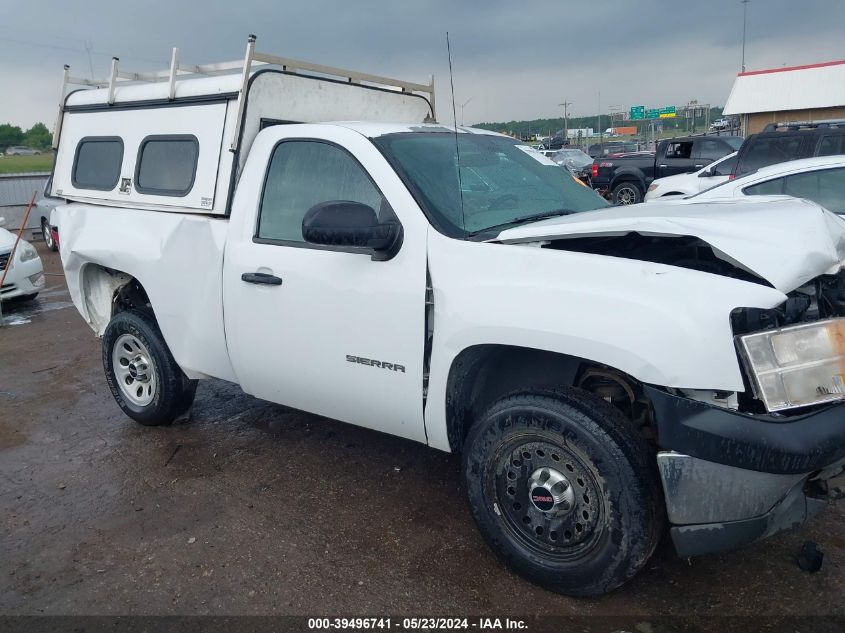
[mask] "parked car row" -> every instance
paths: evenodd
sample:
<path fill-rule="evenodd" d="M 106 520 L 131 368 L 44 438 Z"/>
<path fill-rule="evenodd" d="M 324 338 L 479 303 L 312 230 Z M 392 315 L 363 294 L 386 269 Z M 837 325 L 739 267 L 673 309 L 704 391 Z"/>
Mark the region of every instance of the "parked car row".
<path fill-rule="evenodd" d="M 659 143 L 655 153 L 637 153 L 621 155 L 613 155 L 596 159 L 592 165 L 591 182 L 593 188 L 606 194 L 613 204 L 622 205 L 641 203 L 649 187 L 654 180 L 664 177 L 700 170 L 712 162 L 738 150 L 742 143 L 741 137 L 708 137 L 686 137 L 664 140 Z"/>

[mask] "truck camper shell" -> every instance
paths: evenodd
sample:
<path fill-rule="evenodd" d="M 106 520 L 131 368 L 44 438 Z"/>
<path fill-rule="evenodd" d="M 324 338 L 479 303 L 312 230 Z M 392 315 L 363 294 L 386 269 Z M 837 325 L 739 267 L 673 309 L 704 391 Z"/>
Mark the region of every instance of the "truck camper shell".
<path fill-rule="evenodd" d="M 74 201 L 153 210 L 228 215 L 235 184 L 254 139 L 262 129 L 271 125 L 336 121 L 387 121 L 405 123 L 421 123 L 435 119 L 433 77 L 425 85 L 258 53 L 254 50 L 255 37 L 250 35 L 244 60 L 199 66 L 180 65 L 178 49 L 173 50 L 171 69 L 152 73 L 119 72 L 117 57 L 112 60 L 111 77 L 99 81 L 72 77 L 65 66 L 58 120 L 54 137 L 56 157 L 52 187 L 52 195 Z M 86 87 L 68 92 L 69 85 L 81 85 Z"/>

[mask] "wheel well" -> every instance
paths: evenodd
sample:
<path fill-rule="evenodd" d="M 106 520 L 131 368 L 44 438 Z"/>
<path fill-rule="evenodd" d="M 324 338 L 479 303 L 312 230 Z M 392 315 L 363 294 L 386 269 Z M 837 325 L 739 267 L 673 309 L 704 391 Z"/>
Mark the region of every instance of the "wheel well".
<path fill-rule="evenodd" d="M 640 382 L 627 374 L 608 366 L 577 357 L 541 350 L 501 345 L 479 345 L 464 350 L 455 359 L 449 372 L 446 395 L 447 434 L 452 452 L 460 452 L 468 431 L 494 402 L 511 393 L 524 390 L 541 391 L 564 387 L 575 387 L 594 394 L 616 406 L 634 423 L 649 440 L 655 437 L 651 416 L 651 407 Z"/>
<path fill-rule="evenodd" d="M 642 182 L 637 178 L 633 176 L 621 176 L 613 182 L 612 189 L 614 189 L 618 186 L 624 184 L 634 184 L 642 193 L 643 187 Z"/>
<path fill-rule="evenodd" d="M 98 335 L 102 335 L 113 316 L 121 311 L 138 308 L 151 308 L 147 292 L 136 278 L 124 272 L 95 264 L 86 264 L 81 273 L 81 290 L 88 322 Z"/>

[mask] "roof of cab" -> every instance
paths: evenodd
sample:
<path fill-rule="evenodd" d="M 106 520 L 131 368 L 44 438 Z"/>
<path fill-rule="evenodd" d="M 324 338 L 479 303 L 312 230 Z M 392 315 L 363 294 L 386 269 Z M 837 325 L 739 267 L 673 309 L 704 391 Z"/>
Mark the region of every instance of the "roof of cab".
<path fill-rule="evenodd" d="M 345 127 L 358 132 L 366 137 L 371 138 L 397 133 L 442 133 L 455 134 L 455 127 L 437 123 L 422 123 L 418 124 L 352 121 L 337 121 L 329 124 Z M 462 134 L 476 134 L 496 136 L 506 136 L 497 132 L 471 127 L 458 126 L 457 131 Z"/>

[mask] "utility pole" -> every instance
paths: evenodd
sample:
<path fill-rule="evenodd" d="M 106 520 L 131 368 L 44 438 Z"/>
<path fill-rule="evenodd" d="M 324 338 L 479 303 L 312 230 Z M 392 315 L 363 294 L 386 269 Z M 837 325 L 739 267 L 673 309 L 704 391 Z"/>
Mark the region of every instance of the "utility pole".
<path fill-rule="evenodd" d="M 600 149 L 603 153 L 603 136 L 601 120 L 601 95 L 599 90 L 598 93 L 598 122 L 600 146 Z"/>
<path fill-rule="evenodd" d="M 746 37 L 747 6 L 750 0 L 740 0 L 740 2 L 743 6 L 743 21 L 742 44 L 742 53 L 741 72 L 745 73 L 746 69 L 745 57 Z"/>
<path fill-rule="evenodd" d="M 464 107 L 471 101 L 473 97 L 471 97 L 461 104 L 460 105 L 462 115 L 461 118 L 461 124 L 463 127 L 464 123 Z"/>
<path fill-rule="evenodd" d="M 565 101 L 557 105 L 564 107 L 564 144 L 568 144 L 568 106 L 573 104 L 570 102 Z"/>

